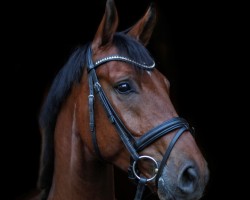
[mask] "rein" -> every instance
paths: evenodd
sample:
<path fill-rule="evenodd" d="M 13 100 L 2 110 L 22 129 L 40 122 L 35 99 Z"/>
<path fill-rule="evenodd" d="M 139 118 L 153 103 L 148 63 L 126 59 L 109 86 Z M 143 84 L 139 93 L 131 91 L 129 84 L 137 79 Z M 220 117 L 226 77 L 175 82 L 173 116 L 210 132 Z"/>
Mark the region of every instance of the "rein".
<path fill-rule="evenodd" d="M 130 154 L 131 165 L 128 170 L 129 178 L 137 182 L 137 189 L 136 194 L 134 200 L 141 200 L 146 184 L 151 181 L 155 181 L 156 187 L 158 187 L 158 181 L 163 171 L 166 162 L 170 155 L 172 149 L 179 138 L 184 132 L 188 130 L 192 133 L 192 130 L 189 125 L 185 119 L 179 117 L 175 117 L 167 121 L 166 121 L 147 132 L 141 137 L 136 140 L 123 123 L 111 105 L 107 97 L 98 80 L 98 78 L 95 69 L 106 62 L 115 61 L 120 61 L 129 63 L 137 66 L 143 69 L 148 70 L 152 70 L 155 66 L 154 62 L 150 65 L 142 64 L 123 56 L 116 55 L 103 58 L 99 60 L 94 63 L 92 59 L 92 51 L 90 46 L 87 51 L 87 60 L 89 88 L 90 93 L 88 99 L 89 97 L 89 105 L 90 127 L 91 134 L 95 152 L 101 160 L 102 156 L 99 149 L 96 137 L 95 125 L 94 116 L 94 93 L 97 94 L 106 112 L 107 116 L 110 121 L 115 127 L 122 141 Z M 159 138 L 177 129 L 179 129 L 171 141 L 159 166 L 158 162 L 150 156 L 145 155 L 141 156 L 137 153 L 144 149 L 155 141 Z M 137 165 L 140 160 L 147 160 L 153 163 L 155 167 L 154 174 L 152 177 L 148 178 L 141 176 L 139 171 Z"/>

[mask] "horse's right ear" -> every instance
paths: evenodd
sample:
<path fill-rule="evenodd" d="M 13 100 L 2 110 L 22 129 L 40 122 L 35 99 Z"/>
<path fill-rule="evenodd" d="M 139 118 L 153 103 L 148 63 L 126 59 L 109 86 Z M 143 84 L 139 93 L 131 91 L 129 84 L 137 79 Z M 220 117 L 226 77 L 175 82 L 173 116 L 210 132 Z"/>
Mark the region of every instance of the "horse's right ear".
<path fill-rule="evenodd" d="M 114 0 L 107 0 L 106 5 L 105 12 L 101 22 L 96 33 L 94 38 L 92 42 L 92 49 L 94 53 L 99 47 L 107 45 L 111 43 L 113 38 L 113 36 L 117 29 L 118 23 L 118 17 L 117 10 L 115 5 Z"/>
<path fill-rule="evenodd" d="M 141 19 L 133 26 L 128 30 L 127 34 L 133 37 L 137 40 L 139 41 L 145 46 L 147 45 L 150 39 L 154 29 L 156 22 L 156 10 L 155 5 L 156 4 L 152 3 L 151 4 L 147 11 Z"/>

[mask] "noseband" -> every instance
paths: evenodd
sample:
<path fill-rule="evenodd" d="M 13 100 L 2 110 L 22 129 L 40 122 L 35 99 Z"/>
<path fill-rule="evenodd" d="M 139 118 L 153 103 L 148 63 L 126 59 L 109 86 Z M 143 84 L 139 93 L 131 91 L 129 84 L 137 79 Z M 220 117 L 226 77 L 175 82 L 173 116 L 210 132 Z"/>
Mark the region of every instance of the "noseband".
<path fill-rule="evenodd" d="M 135 139 L 125 126 L 111 105 L 107 97 L 98 80 L 97 75 L 95 69 L 101 65 L 107 62 L 112 61 L 120 61 L 129 63 L 137 66 L 145 70 L 152 70 L 156 64 L 154 62 L 150 65 L 139 63 L 129 58 L 123 56 L 115 55 L 103 58 L 93 63 L 92 58 L 92 52 L 90 46 L 87 51 L 87 60 L 89 85 L 89 89 L 90 93 L 88 98 L 89 98 L 90 129 L 94 147 L 95 152 L 101 160 L 102 158 L 97 142 L 95 129 L 94 112 L 94 91 L 97 94 L 111 123 L 114 125 L 122 141 L 130 154 L 131 158 L 131 164 L 128 170 L 129 174 L 129 178 L 133 179 L 138 183 L 137 190 L 134 200 L 140 200 L 141 198 L 147 182 L 155 180 L 156 187 L 158 185 L 158 181 L 163 171 L 166 162 L 170 155 L 171 151 L 179 137 L 187 130 L 193 132 L 189 125 L 185 119 L 179 117 L 175 117 L 167 121 L 166 121 L 147 132 L 141 137 L 139 139 Z M 177 129 L 179 129 L 171 141 L 167 149 L 159 166 L 157 162 L 154 158 L 145 155 L 141 156 L 137 153 L 139 152 L 148 146 L 159 138 Z M 147 160 L 153 163 L 155 167 L 154 175 L 150 178 L 146 178 L 140 175 L 137 165 L 140 160 Z"/>

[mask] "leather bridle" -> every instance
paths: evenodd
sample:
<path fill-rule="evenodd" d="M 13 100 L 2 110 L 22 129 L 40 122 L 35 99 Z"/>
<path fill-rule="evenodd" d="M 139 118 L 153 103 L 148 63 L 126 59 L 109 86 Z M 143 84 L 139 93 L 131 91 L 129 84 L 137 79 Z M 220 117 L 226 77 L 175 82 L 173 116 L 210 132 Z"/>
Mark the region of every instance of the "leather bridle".
<path fill-rule="evenodd" d="M 95 152 L 98 156 L 98 157 L 102 159 L 102 156 L 99 149 L 96 137 L 94 114 L 94 92 L 98 95 L 100 102 L 101 102 L 109 120 L 115 127 L 122 141 L 130 154 L 131 158 L 131 164 L 128 170 L 129 174 L 129 178 L 134 179 L 138 185 L 136 194 L 134 200 L 141 200 L 145 186 L 147 182 L 155 180 L 156 188 L 158 185 L 158 181 L 163 171 L 165 165 L 175 144 L 180 136 L 187 130 L 193 133 L 193 129 L 189 127 L 189 125 L 185 119 L 179 117 L 175 117 L 155 127 L 141 136 L 139 139 L 135 139 L 133 136 L 125 126 L 111 105 L 107 97 L 98 80 L 98 78 L 95 69 L 106 62 L 115 61 L 119 61 L 126 62 L 141 68 L 145 70 L 151 70 L 155 67 L 155 63 L 153 62 L 149 65 L 140 63 L 133 60 L 127 57 L 122 56 L 118 55 L 114 55 L 103 58 L 99 60 L 94 63 L 92 59 L 92 51 L 90 45 L 87 50 L 87 65 L 88 69 L 89 91 L 89 105 L 90 127 L 91 134 Z M 139 152 L 148 146 L 159 138 L 177 129 L 178 130 L 173 138 L 170 143 L 167 149 L 159 166 L 157 161 L 150 156 L 145 155 L 141 156 L 137 153 Z M 139 161 L 145 159 L 152 162 L 155 167 L 155 171 L 154 175 L 150 178 L 146 178 L 140 175 L 137 165 Z"/>

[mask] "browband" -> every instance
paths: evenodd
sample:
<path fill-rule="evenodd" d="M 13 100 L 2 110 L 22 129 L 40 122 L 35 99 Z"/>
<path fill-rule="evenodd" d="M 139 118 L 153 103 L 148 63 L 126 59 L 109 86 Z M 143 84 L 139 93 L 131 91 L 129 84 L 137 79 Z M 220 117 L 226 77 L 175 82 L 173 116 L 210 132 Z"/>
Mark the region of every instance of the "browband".
<path fill-rule="evenodd" d="M 146 63 L 140 63 L 127 57 L 123 56 L 116 55 L 113 55 L 103 58 L 100 59 L 95 62 L 93 68 L 95 68 L 107 62 L 112 61 L 121 61 L 129 63 L 137 66 L 144 69 L 148 70 L 152 70 L 155 66 L 155 62 L 153 60 L 151 65 L 147 65 Z"/>

